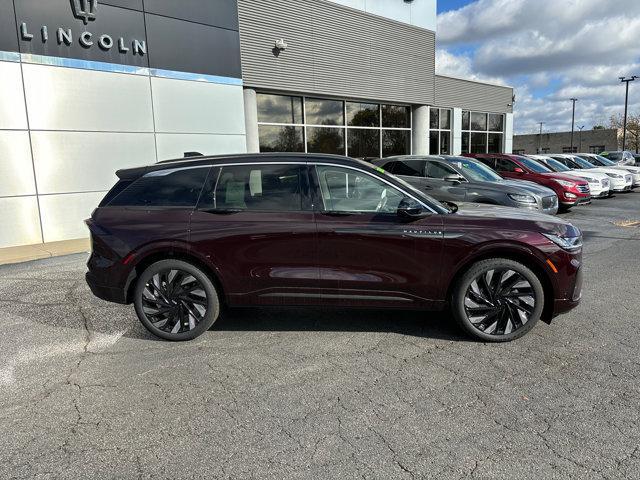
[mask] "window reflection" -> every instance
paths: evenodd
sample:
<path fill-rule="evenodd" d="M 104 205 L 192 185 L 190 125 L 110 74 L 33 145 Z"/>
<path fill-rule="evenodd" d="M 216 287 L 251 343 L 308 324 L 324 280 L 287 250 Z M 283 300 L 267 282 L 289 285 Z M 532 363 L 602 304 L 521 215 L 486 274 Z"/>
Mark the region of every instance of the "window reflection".
<path fill-rule="evenodd" d="M 488 153 L 502 153 L 502 139 L 503 135 L 499 133 L 488 133 Z"/>
<path fill-rule="evenodd" d="M 380 130 L 376 129 L 360 129 L 350 128 L 348 131 L 348 156 L 356 158 L 380 158 Z"/>
<path fill-rule="evenodd" d="M 316 99 L 307 98 L 305 102 L 306 123 L 310 125 L 344 125 L 344 119 L 343 102 L 338 100 Z"/>
<path fill-rule="evenodd" d="M 303 124 L 302 107 L 302 98 L 298 97 L 266 94 L 257 94 L 257 99 L 258 121 L 266 123 L 280 123 Z"/>
<path fill-rule="evenodd" d="M 471 130 L 482 131 L 487 131 L 487 114 L 483 113 L 471 112 Z"/>
<path fill-rule="evenodd" d="M 409 155 L 411 151 L 410 138 L 410 131 L 406 130 L 383 130 L 382 135 L 383 148 L 382 155 L 384 157 L 400 155 Z"/>
<path fill-rule="evenodd" d="M 310 153 L 320 153 L 345 155 L 344 129 L 338 128 L 316 127 L 307 127 L 307 151 Z"/>
<path fill-rule="evenodd" d="M 471 153 L 487 153 L 487 133 L 481 133 L 471 132 Z"/>
<path fill-rule="evenodd" d="M 380 127 L 380 109 L 379 104 L 347 102 L 346 106 L 347 112 L 347 125 L 351 126 L 372 127 Z"/>
<path fill-rule="evenodd" d="M 504 128 L 504 116 L 501 114 L 489 114 L 489 130 L 496 132 L 503 132 Z"/>
<path fill-rule="evenodd" d="M 261 152 L 304 152 L 303 131 L 303 127 L 283 126 L 259 125 L 259 140 Z"/>
<path fill-rule="evenodd" d="M 411 124 L 410 117 L 411 117 L 410 108 L 408 107 L 393 105 L 382 105 L 382 126 L 390 128 L 410 128 Z"/>

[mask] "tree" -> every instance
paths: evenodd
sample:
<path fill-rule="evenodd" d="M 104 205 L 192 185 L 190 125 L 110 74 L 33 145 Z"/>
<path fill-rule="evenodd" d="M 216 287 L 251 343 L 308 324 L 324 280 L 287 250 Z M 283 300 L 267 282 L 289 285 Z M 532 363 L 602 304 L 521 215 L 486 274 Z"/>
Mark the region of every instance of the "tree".
<path fill-rule="evenodd" d="M 603 125 L 594 125 L 592 128 L 592 130 L 605 130 L 605 126 Z"/>
<path fill-rule="evenodd" d="M 629 114 L 627 120 L 627 143 L 625 148 L 629 150 L 635 150 L 636 154 L 640 152 L 640 114 Z M 624 116 L 621 113 L 616 115 L 612 115 L 610 119 L 610 127 L 618 130 L 618 136 L 621 144 L 623 135 Z"/>

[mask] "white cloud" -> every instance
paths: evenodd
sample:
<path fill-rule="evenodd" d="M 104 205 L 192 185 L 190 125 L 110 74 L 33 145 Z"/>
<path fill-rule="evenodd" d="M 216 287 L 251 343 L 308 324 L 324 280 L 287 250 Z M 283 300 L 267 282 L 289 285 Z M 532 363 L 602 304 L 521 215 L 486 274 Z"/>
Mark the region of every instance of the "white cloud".
<path fill-rule="evenodd" d="M 571 123 L 571 96 L 580 99 L 576 108 L 576 124 L 590 127 L 623 110 L 624 88 L 619 84 L 618 76 L 640 74 L 640 0 L 479 0 L 463 8 L 438 16 L 438 36 L 439 48 L 436 58 L 438 72 L 477 79 L 501 82 L 515 86 L 518 100 L 515 107 L 515 127 L 517 132 L 537 130 L 540 120 L 546 123 L 546 131 L 569 130 Z M 630 89 L 636 92 L 630 102 L 630 110 L 640 111 L 640 81 Z M 455 56 L 449 50 L 463 45 L 465 54 Z"/>

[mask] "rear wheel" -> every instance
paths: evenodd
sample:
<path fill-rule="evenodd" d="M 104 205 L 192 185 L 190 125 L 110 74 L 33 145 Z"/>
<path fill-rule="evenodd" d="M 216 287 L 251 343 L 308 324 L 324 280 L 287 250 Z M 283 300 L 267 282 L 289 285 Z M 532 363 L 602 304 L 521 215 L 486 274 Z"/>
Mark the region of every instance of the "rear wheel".
<path fill-rule="evenodd" d="M 519 338 L 531 330 L 540 319 L 544 305 L 544 290 L 539 278 L 533 271 L 520 263 L 509 259 L 496 258 L 477 262 L 460 279 L 454 288 L 451 301 L 453 316 L 464 331 L 476 338 L 490 342 L 506 342 Z"/>
<path fill-rule="evenodd" d="M 134 302 L 136 312 L 143 325 L 154 335 L 170 341 L 182 341 L 194 339 L 209 329 L 218 318 L 220 310 L 218 294 L 212 281 L 204 272 L 192 264 L 178 260 L 163 260 L 149 266 L 137 280 Z"/>

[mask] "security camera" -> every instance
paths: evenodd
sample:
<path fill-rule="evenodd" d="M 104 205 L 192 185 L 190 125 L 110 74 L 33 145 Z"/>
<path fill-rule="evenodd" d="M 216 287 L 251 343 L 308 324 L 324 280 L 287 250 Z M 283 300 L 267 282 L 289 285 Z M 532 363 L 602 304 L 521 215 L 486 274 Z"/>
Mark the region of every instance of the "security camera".
<path fill-rule="evenodd" d="M 284 39 L 277 39 L 275 43 L 275 48 L 281 51 L 285 51 L 288 46 L 288 45 Z"/>

